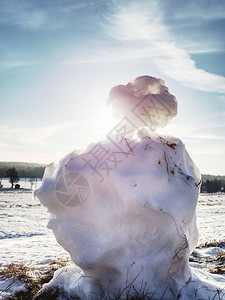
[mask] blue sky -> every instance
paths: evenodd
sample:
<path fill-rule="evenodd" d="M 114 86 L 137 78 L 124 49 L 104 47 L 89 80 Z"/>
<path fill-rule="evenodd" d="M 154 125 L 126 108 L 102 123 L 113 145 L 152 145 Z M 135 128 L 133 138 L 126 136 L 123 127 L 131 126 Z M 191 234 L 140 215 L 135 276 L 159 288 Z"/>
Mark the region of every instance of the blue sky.
<path fill-rule="evenodd" d="M 212 1 L 204 0 L 119 1 L 111 0 L 83 1 L 73 0 L 42 0 L 38 1 L 26 0 L 0 0 L 0 118 L 1 122 L 0 133 L 0 161 L 22 161 L 48 163 L 58 160 L 74 149 L 81 149 L 91 142 L 99 140 L 116 125 L 117 121 L 113 119 L 111 111 L 105 105 L 111 87 L 120 84 L 125 84 L 137 76 L 146 75 L 164 78 L 171 93 L 175 95 L 178 101 L 178 116 L 161 132 L 175 135 L 183 140 L 190 154 L 203 173 L 218 174 L 225 175 L 225 41 L 224 37 L 225 21 L 225 2 L 216 0 Z"/>

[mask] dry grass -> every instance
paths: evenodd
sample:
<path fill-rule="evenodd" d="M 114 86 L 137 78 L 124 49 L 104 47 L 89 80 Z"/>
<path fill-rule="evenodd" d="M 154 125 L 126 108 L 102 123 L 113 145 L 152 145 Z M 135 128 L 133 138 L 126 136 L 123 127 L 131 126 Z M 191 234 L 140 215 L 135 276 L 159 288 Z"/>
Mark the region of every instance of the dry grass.
<path fill-rule="evenodd" d="M 224 263 L 225 261 L 225 253 L 222 251 L 218 251 L 216 257 L 216 259 L 222 263 Z"/>
<path fill-rule="evenodd" d="M 18 292 L 15 296 L 11 296 L 6 299 L 13 300 L 21 299 L 26 300 L 32 299 L 32 294 L 36 292 L 40 289 L 41 286 L 39 282 L 35 279 L 34 274 L 34 268 L 28 265 L 22 263 L 18 264 L 12 263 L 0 270 L 0 278 L 5 279 L 11 279 L 11 280 L 10 284 L 6 287 L 5 291 L 11 289 L 9 288 L 14 286 L 13 285 L 19 281 L 23 282 L 26 286 L 26 290 Z"/>
<path fill-rule="evenodd" d="M 41 289 L 43 284 L 49 282 L 52 278 L 55 271 L 64 266 L 68 265 L 69 261 L 59 259 L 50 262 L 48 266 L 44 266 L 40 269 L 36 270 L 33 266 L 21 263 L 20 264 L 12 263 L 5 267 L 0 270 L 0 279 L 11 279 L 9 286 L 4 290 L 7 290 L 17 282 L 19 281 L 26 284 L 26 290 L 17 293 L 8 297 L 7 300 L 29 300 L 33 299 L 38 300 L 55 300 L 59 296 L 66 300 L 66 299 L 83 300 L 78 297 L 72 297 L 65 294 L 64 291 L 60 290 L 56 287 L 52 287 L 47 289 L 40 293 L 39 292 Z M 151 292 L 147 290 L 146 285 L 143 284 L 138 292 L 135 288 L 135 283 L 136 277 L 134 280 L 125 287 L 120 290 L 117 295 L 111 296 L 108 291 L 103 291 L 100 287 L 101 292 L 101 296 L 97 295 L 90 297 L 90 300 L 98 299 L 105 300 L 151 300 L 156 299 L 154 296 L 156 292 Z M 160 299 L 164 299 L 164 295 L 167 290 L 167 288 Z M 170 298 L 174 300 L 174 297 Z M 171 296 L 173 295 L 171 291 Z M 131 290 L 133 291 L 131 294 Z"/>
<path fill-rule="evenodd" d="M 27 264 L 21 263 L 12 263 L 5 267 L 0 270 L 0 279 L 11 279 L 11 281 L 4 291 L 9 290 L 13 285 L 19 281 L 25 283 L 26 287 L 26 291 L 21 291 L 12 296 L 8 297 L 7 300 L 30 300 L 35 298 L 38 292 L 41 288 L 43 284 L 49 282 L 53 278 L 54 272 L 60 268 L 65 266 L 69 263 L 68 260 L 57 259 L 51 261 L 48 265 L 38 270 L 33 266 Z M 47 298 L 42 298 L 47 300 L 47 299 L 51 300 L 56 299 L 58 292 L 55 288 L 54 291 L 49 290 L 49 294 Z"/>
<path fill-rule="evenodd" d="M 208 256 L 202 257 L 197 251 L 193 251 L 189 259 L 190 262 L 192 262 L 205 265 L 209 273 L 222 275 L 220 274 L 225 274 L 225 254 L 222 250 L 224 247 L 225 243 L 224 239 L 223 241 L 216 241 L 206 242 L 202 244 L 201 244 L 196 248 L 204 248 L 217 247 L 222 249 L 218 250 L 217 254 L 214 256 Z"/>
<path fill-rule="evenodd" d="M 209 268 L 209 272 L 215 274 L 225 274 L 225 253 L 221 251 L 218 251 L 216 257 L 215 256 L 216 262 L 215 266 Z"/>
<path fill-rule="evenodd" d="M 209 268 L 208 271 L 213 274 L 218 274 L 220 275 L 225 274 L 225 266 L 223 265 L 217 265 L 217 264 L 214 266 Z"/>
<path fill-rule="evenodd" d="M 225 248 L 225 240 L 221 240 L 219 241 L 213 240 L 215 241 L 211 241 L 199 244 L 196 248 L 200 248 L 213 247 Z"/>
<path fill-rule="evenodd" d="M 8 297 L 7 300 L 55 300 L 59 297 L 66 300 L 83 300 L 78 297 L 70 297 L 57 287 L 48 288 L 41 293 L 37 293 L 40 291 L 43 284 L 49 282 L 52 278 L 56 270 L 69 264 L 68 260 L 57 259 L 39 269 L 37 269 L 30 265 L 21 263 L 19 264 L 12 263 L 0 270 L 0 279 L 12 279 L 6 290 L 13 286 L 18 281 L 25 283 L 26 289 Z M 138 292 L 135 288 L 135 279 L 125 287 L 119 291 L 118 295 L 110 296 L 109 293 L 102 290 L 102 296 L 97 295 L 90 297 L 90 300 L 139 300 L 165 300 L 165 294 L 171 291 L 171 295 L 170 299 L 177 299 L 171 288 L 167 287 L 160 297 L 155 297 L 156 292 L 149 291 L 144 283 Z M 221 251 L 219 251 L 215 257 L 217 264 L 209 269 L 209 272 L 216 274 L 225 274 L 225 268 L 224 264 L 225 260 L 225 254 Z M 193 252 L 192 255 L 196 260 L 200 260 L 197 252 Z M 220 296 L 221 291 L 214 296 L 216 297 Z M 204 258 L 206 262 L 208 258 Z"/>

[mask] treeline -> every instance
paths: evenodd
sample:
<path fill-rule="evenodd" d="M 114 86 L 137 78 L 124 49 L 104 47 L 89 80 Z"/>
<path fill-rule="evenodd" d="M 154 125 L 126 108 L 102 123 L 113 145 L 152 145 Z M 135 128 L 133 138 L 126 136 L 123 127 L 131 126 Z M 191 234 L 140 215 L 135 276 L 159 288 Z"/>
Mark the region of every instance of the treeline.
<path fill-rule="evenodd" d="M 17 162 L 0 162 L 0 178 L 4 178 L 7 177 L 7 170 L 10 168 L 15 168 L 18 174 L 19 178 L 42 178 L 43 176 L 46 165 L 44 164 L 33 163 Z M 225 192 L 225 176 L 203 175 L 202 174 L 202 179 L 201 192 L 205 192 L 212 193 L 216 192 L 223 191 Z"/>
<path fill-rule="evenodd" d="M 15 168 L 20 178 L 42 178 L 44 173 L 44 170 L 46 166 L 47 165 L 34 163 L 14 162 L 0 162 L 0 178 L 8 177 L 7 176 L 7 170 L 10 168 Z"/>
<path fill-rule="evenodd" d="M 225 192 L 225 176 L 219 176 L 207 175 L 203 175 L 202 178 L 201 192 L 213 193 L 217 192 L 221 192 L 221 191 Z"/>

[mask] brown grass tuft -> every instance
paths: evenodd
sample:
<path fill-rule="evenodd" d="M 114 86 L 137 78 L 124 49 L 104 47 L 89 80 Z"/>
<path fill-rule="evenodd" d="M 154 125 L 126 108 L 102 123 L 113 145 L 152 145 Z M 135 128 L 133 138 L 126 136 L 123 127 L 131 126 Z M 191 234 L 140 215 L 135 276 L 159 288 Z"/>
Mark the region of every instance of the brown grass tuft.
<path fill-rule="evenodd" d="M 34 266 L 22 263 L 12 263 L 4 267 L 0 271 L 0 279 L 11 279 L 11 281 L 7 287 L 6 287 L 5 291 L 9 290 L 16 282 L 20 281 L 26 284 L 27 291 L 21 291 L 17 293 L 13 296 L 8 297 L 7 300 L 29 300 L 34 299 L 38 292 L 41 288 L 43 284 L 49 282 L 53 277 L 55 271 L 62 267 L 67 266 L 70 261 L 59 258 L 51 261 L 47 266 L 43 266 L 42 268 L 37 270 Z M 57 289 L 49 290 L 47 298 L 42 299 L 55 299 L 58 292 Z"/>

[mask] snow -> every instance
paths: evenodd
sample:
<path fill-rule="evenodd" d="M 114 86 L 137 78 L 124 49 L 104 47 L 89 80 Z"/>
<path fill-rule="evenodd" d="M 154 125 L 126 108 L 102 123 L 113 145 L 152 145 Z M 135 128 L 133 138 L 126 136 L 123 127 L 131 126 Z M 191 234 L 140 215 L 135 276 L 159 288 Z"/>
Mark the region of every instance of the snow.
<path fill-rule="evenodd" d="M 67 266 L 69 267 L 64 267 L 58 270 L 54 273 L 54 279 L 50 281 L 50 283 L 46 285 L 44 285 L 41 292 L 44 293 L 47 289 L 56 287 L 56 285 L 59 289 L 64 291 L 64 296 L 67 296 L 70 300 L 70 297 L 75 297 L 77 296 L 81 298 L 79 299 L 85 299 L 87 296 L 88 298 L 89 290 L 87 287 L 88 285 L 88 279 L 84 277 L 84 272 L 77 266 Z M 82 288 L 83 285 L 85 285 L 85 288 Z M 65 297 L 66 298 L 61 298 L 63 299 L 67 298 Z"/>
<path fill-rule="evenodd" d="M 141 76 L 129 82 L 126 86 L 122 85 L 116 86 L 111 89 L 108 101 L 108 104 L 112 107 L 114 116 L 119 119 L 127 118 L 139 128 L 147 125 L 151 130 L 155 130 L 160 127 L 165 127 L 167 123 L 177 115 L 177 100 L 173 95 L 169 93 L 169 89 L 165 85 L 164 79 L 148 76 Z"/>
<path fill-rule="evenodd" d="M 12 262 L 21 262 L 22 260 L 35 263 L 34 264 L 59 256 L 68 257 L 68 256 L 58 244 L 53 236 L 46 226 L 49 218 L 46 209 L 42 206 L 40 204 L 38 200 L 32 197 L 32 192 L 18 192 L 14 190 L 10 192 L 0 192 L 0 258 L 1 256 L 0 266 L 8 264 Z M 46 252 L 45 249 L 49 249 Z"/>
<path fill-rule="evenodd" d="M 195 221 L 195 211 L 198 195 L 199 173 L 188 155 L 182 142 L 172 137 L 163 138 L 156 135 L 143 136 L 138 140 L 125 140 L 129 145 L 136 144 L 131 156 L 119 152 L 118 161 L 123 160 L 114 171 L 101 182 L 96 174 L 92 174 L 84 162 L 87 158 L 89 153 L 95 150 L 98 145 L 93 145 L 85 152 L 81 154 L 74 153 L 64 158 L 57 167 L 50 165 L 44 176 L 42 185 L 36 193 L 41 202 L 46 206 L 51 213 L 51 219 L 47 226 L 53 230 L 57 240 L 70 254 L 74 262 L 84 270 L 86 276 L 97 278 L 104 290 L 110 289 L 112 294 L 118 293 L 120 288 L 130 282 L 138 275 L 135 283 L 137 291 L 143 282 L 147 284 L 147 288 L 157 290 L 158 296 L 162 295 L 168 285 L 173 289 L 174 294 L 178 294 L 180 289 L 191 276 L 188 263 L 189 255 L 197 244 L 198 236 Z M 90 194 L 83 202 L 78 200 L 79 194 L 76 189 L 71 189 L 71 184 L 77 184 L 78 170 L 80 178 L 85 178 L 89 184 Z M 114 143 L 103 141 L 104 148 L 110 153 L 115 153 Z M 94 286 L 92 293 L 99 293 Z M 147 144 L 151 148 L 146 148 Z"/>
<path fill-rule="evenodd" d="M 209 248 L 204 248 L 200 250 L 197 251 L 199 251 L 201 256 L 204 257 L 212 257 L 217 255 L 219 251 L 220 252 L 224 254 L 225 254 L 225 250 L 219 247 L 211 247 Z"/>
<path fill-rule="evenodd" d="M 14 278 L 12 281 L 12 278 L 8 278 L 6 279 L 0 280 L 0 299 L 5 299 L 11 296 L 13 296 L 17 293 L 22 291 L 26 291 L 27 287 L 26 288 L 26 284 L 19 280 L 20 279 Z M 1 293 L 1 291 L 4 291 L 4 293 Z"/>
<path fill-rule="evenodd" d="M 0 242 L 0 249 L 1 265 L 5 265 L 11 263 L 12 261 L 17 262 L 25 261 L 26 262 L 32 262 L 35 264 L 39 264 L 44 261 L 48 261 L 60 256 L 67 258 L 69 257 L 68 253 L 57 243 L 53 234 L 47 227 L 49 216 L 47 209 L 41 205 L 38 200 L 32 197 L 32 193 L 11 191 L 6 193 L 0 192 L 0 229 L 1 233 Z M 197 225 L 199 233 L 199 244 L 211 240 L 220 240 L 225 238 L 225 224 L 224 220 L 225 206 L 225 195 L 218 195 L 214 194 L 210 195 L 200 193 L 197 208 Z M 207 205 L 207 203 L 213 203 L 213 205 Z M 211 249 L 217 249 L 215 246 Z"/>
<path fill-rule="evenodd" d="M 220 276 L 213 276 L 209 274 L 207 274 L 201 270 L 196 269 L 192 269 L 192 275 L 190 279 L 181 290 L 180 293 L 180 299 L 190 300 L 195 299 L 222 299 L 224 295 L 224 292 L 222 291 L 224 287 L 224 280 L 225 279 Z M 222 286 L 221 282 L 223 282 Z"/>
<path fill-rule="evenodd" d="M 197 219 L 201 220 L 198 225 L 198 229 L 200 234 L 199 242 L 204 242 L 208 241 L 212 239 L 220 240 L 225 238 L 224 224 L 225 206 L 225 194 L 218 195 L 214 194 L 208 195 L 203 194 L 199 196 L 198 207 L 202 209 L 197 209 Z"/>
<path fill-rule="evenodd" d="M 120 134 L 118 128 L 99 143 L 89 145 L 84 152 L 73 152 L 64 157 L 57 165 L 53 163 L 46 168 L 42 184 L 35 192 L 43 206 L 39 206 L 37 198 L 31 200 L 29 192 L 24 203 L 22 193 L 1 193 L 3 214 L 0 221 L 4 228 L 1 232 L 1 253 L 5 262 L 20 254 L 28 260 L 41 264 L 56 254 L 61 255 L 68 253 L 74 262 L 73 266 L 64 267 L 55 272 L 54 278 L 42 288 L 41 293 L 53 287 L 59 288 L 68 299 L 77 295 L 84 300 L 97 295 L 97 299 L 102 299 L 106 291 L 110 297 L 120 294 L 124 296 L 128 293 L 132 295 L 145 289 L 152 293 L 155 299 L 220 299 L 220 291 L 224 286 L 225 281 L 223 276 L 210 275 L 200 268 L 197 263 L 191 263 L 195 268 L 190 267 L 189 256 L 198 244 L 199 233 L 197 229 L 196 216 L 199 225 L 200 241 L 220 238 L 224 231 L 224 224 L 222 220 L 225 200 L 224 196 L 201 195 L 197 203 L 201 174 L 187 152 L 183 143 L 178 138 L 158 135 L 155 130 L 166 125 L 177 113 L 177 101 L 170 93 L 162 80 L 143 75 L 124 86 L 117 86 L 111 90 L 109 101 L 116 115 L 135 127 L 130 135 Z M 209 251 L 198 249 L 196 256 L 217 255 L 218 251 L 215 247 Z M 144 104 L 143 99 L 148 102 L 147 106 L 150 110 L 147 120 L 142 118 Z M 48 228 L 52 230 L 58 243 L 52 239 L 50 231 L 46 229 L 47 217 L 49 214 Z M 8 254 L 6 249 L 9 245 L 16 248 Z M 13 218 L 19 225 L 15 231 L 15 222 L 12 226 Z M 64 253 L 59 243 L 66 251 Z"/>
<path fill-rule="evenodd" d="M 41 183 L 41 179 L 39 178 L 20 178 L 19 182 L 18 183 L 21 187 L 21 189 L 19 190 L 17 190 L 17 192 L 22 191 L 30 191 L 32 189 L 36 189 L 40 187 Z M 11 191 L 12 191 L 11 187 L 11 183 L 10 183 L 8 178 L 0 178 L 1 183 L 3 186 L 3 188 L 0 188 L 0 191 L 6 191 L 4 190 Z"/>
<path fill-rule="evenodd" d="M 56 241 L 54 236 L 51 231 L 46 227 L 49 217 L 47 209 L 40 205 L 37 199 L 34 199 L 31 192 L 24 192 L 20 193 L 13 191 L 6 193 L 0 192 L 0 229 L 5 232 L 8 226 L 15 232 L 17 227 L 18 232 L 18 236 L 7 236 L 0 238 L 0 248 L 1 266 L 14 262 L 23 262 L 35 264 L 38 269 L 57 257 L 68 258 L 68 254 Z M 224 239 L 225 225 L 223 214 L 225 207 L 225 195 L 214 195 L 200 194 L 197 207 L 197 226 L 199 230 L 199 242 Z M 215 247 L 196 249 L 200 256 L 204 257 L 209 256 L 215 256 L 218 250 L 225 251 L 221 248 Z M 225 278 L 220 276 L 204 272 L 204 276 L 212 278 L 219 284 L 225 283 Z M 206 271 L 208 266 L 204 263 L 198 264 L 191 263 L 192 271 L 202 267 Z M 4 290 L 13 279 L 8 279 L 0 282 L 0 290 Z M 23 215 L 23 222 L 22 224 L 19 215 Z M 24 284 L 20 282 L 17 282 L 16 287 Z M 30 218 L 30 211 L 32 211 L 33 219 Z M 41 231 L 42 235 L 37 235 L 37 231 Z M 7 215 L 11 215 L 7 222 Z M 5 297 L 11 293 L 9 290 Z M 23 236 L 19 236 L 19 233 L 23 233 Z M 17 195 L 20 197 L 19 204 Z M 214 204 L 209 206 L 207 203 Z M 216 230 L 220 227 L 220 231 Z"/>

